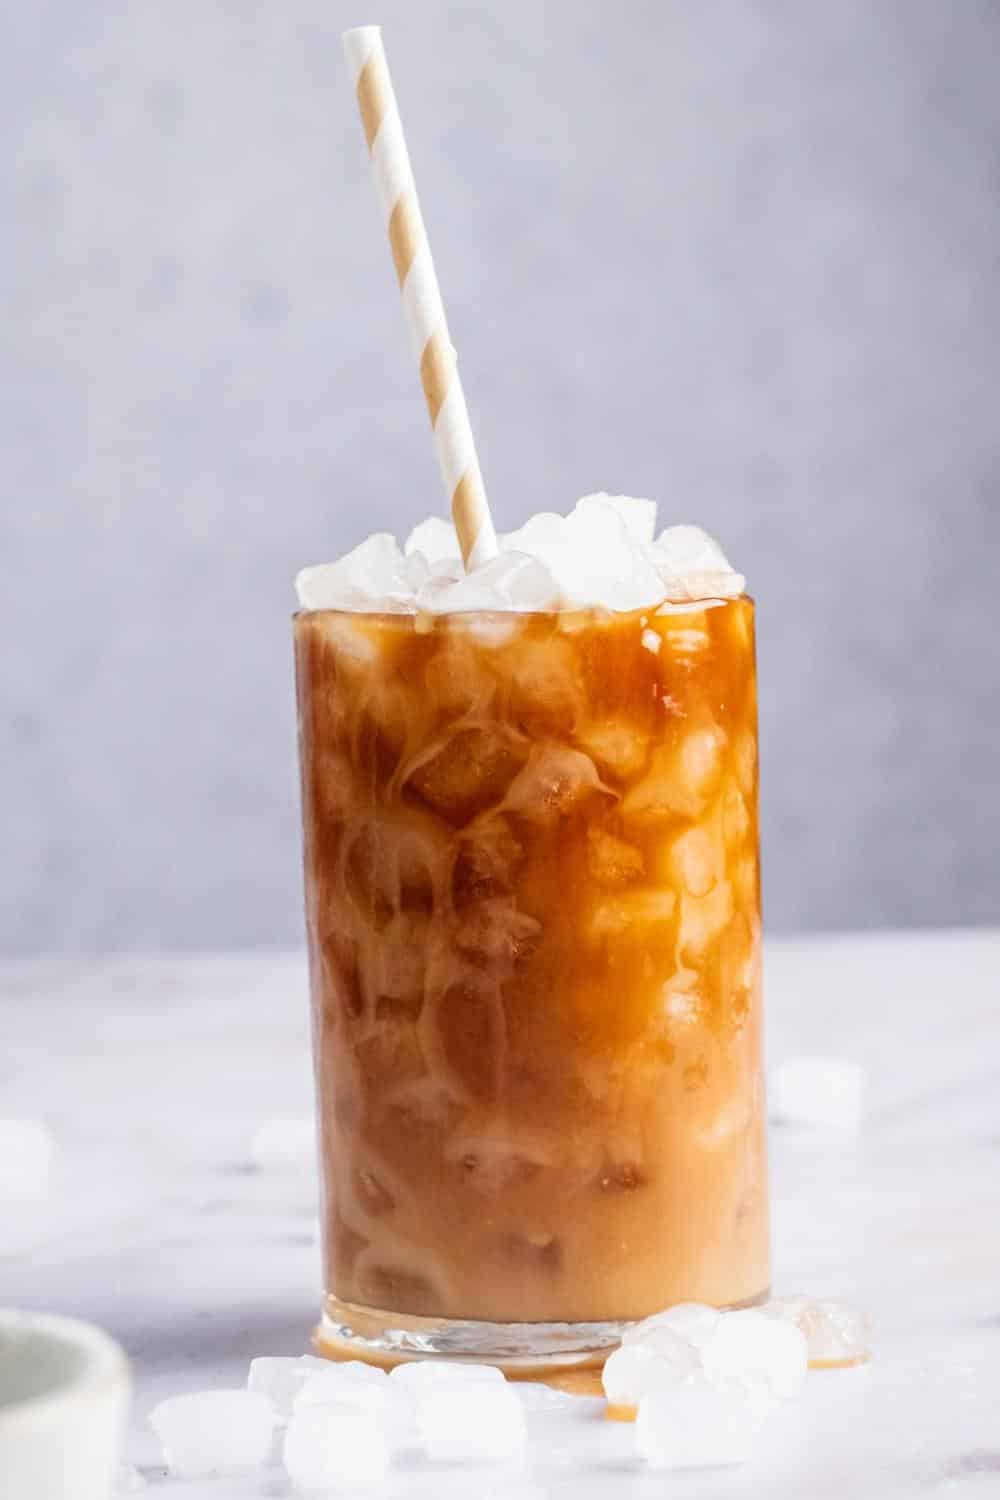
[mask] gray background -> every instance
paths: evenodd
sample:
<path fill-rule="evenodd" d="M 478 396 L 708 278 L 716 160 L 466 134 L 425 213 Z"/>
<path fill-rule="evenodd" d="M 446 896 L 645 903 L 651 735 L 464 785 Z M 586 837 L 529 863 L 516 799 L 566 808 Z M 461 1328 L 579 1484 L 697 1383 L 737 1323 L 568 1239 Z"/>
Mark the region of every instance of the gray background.
<path fill-rule="evenodd" d="M 494 508 L 505 527 L 599 486 L 658 497 L 665 518 L 698 521 L 718 534 L 760 598 L 766 904 L 774 929 L 987 922 L 998 918 L 997 690 L 1000 306 L 1000 7 L 995 0 L 499 0 L 486 4 L 384 0 L 376 13 L 335 0 L 2 0 L 3 329 L 0 363 L 2 804 L 0 947 L 11 952 L 298 942 L 301 931 L 289 625 L 294 568 L 336 554 L 378 526 L 404 530 L 440 503 L 433 454 L 338 40 L 344 25 L 382 21 Z"/>

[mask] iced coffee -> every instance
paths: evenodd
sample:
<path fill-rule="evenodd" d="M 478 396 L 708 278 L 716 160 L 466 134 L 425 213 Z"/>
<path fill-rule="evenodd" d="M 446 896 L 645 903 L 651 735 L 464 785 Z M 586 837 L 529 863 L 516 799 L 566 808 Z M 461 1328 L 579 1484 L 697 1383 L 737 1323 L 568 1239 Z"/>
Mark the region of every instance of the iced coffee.
<path fill-rule="evenodd" d="M 689 527 L 658 548 L 623 502 L 607 503 L 600 525 L 621 527 L 633 581 L 581 583 L 584 555 L 601 572 L 592 544 L 570 557 L 534 538 L 511 538 L 474 595 L 445 549 L 447 538 L 362 559 L 378 580 L 311 577 L 295 624 L 315 1065 L 320 1121 L 327 1334 L 377 1351 L 442 1350 L 537 1360 L 606 1343 L 624 1323 L 683 1300 L 733 1306 L 758 1299 L 768 1288 L 768 1223 L 761 1034 L 754 606 L 709 540 Z M 641 561 L 652 571 L 634 588 Z"/>

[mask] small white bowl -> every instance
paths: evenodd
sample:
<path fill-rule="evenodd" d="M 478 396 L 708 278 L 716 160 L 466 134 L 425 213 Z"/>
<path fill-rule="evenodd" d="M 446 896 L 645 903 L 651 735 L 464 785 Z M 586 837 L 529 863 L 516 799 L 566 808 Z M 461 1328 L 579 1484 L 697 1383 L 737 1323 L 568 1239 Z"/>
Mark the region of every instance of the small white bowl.
<path fill-rule="evenodd" d="M 15 1500 L 108 1500 L 115 1479 L 128 1405 L 130 1385 L 127 1361 L 121 1348 L 101 1329 L 75 1319 L 0 1309 L 0 1495 Z"/>

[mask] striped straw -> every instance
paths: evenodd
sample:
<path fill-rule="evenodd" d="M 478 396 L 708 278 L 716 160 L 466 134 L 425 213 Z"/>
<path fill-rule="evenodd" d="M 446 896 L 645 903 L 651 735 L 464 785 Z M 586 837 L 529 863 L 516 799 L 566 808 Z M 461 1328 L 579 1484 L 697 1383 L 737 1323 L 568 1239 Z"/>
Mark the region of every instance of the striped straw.
<path fill-rule="evenodd" d="M 441 469 L 466 569 L 471 570 L 497 554 L 497 543 L 457 367 L 456 352 L 450 341 L 441 295 L 420 210 L 417 194 L 379 27 L 369 26 L 346 31 L 343 40 L 383 211 L 410 335 L 418 362 Z"/>

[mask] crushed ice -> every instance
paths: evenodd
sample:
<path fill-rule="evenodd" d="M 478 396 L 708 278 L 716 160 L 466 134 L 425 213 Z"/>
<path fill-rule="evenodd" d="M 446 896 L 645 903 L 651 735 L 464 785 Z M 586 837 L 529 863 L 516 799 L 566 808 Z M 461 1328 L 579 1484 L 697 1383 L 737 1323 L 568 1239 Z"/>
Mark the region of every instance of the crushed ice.
<path fill-rule="evenodd" d="M 741 594 L 745 580 L 731 567 L 717 543 L 697 526 L 671 526 L 656 536 L 656 504 L 651 500 L 602 494 L 584 496 L 566 516 L 547 511 L 534 516 L 519 529 L 500 538 L 499 556 L 468 575 L 463 569 L 456 533 L 450 521 L 432 516 L 411 531 L 403 550 L 389 533 L 376 533 L 337 561 L 301 570 L 295 583 L 301 608 L 386 613 L 525 612 L 596 607 L 625 612 L 655 606 L 666 600 L 720 599 Z"/>

